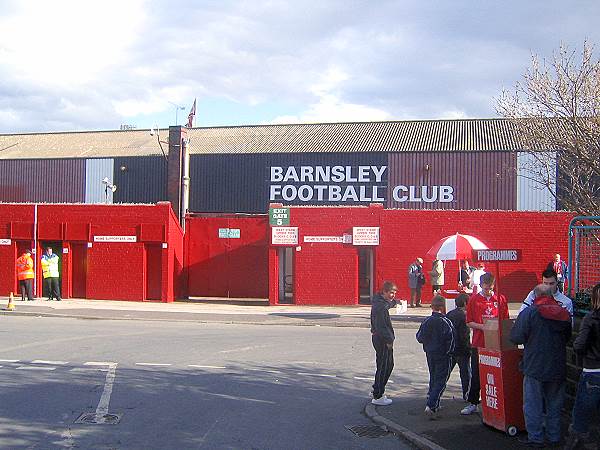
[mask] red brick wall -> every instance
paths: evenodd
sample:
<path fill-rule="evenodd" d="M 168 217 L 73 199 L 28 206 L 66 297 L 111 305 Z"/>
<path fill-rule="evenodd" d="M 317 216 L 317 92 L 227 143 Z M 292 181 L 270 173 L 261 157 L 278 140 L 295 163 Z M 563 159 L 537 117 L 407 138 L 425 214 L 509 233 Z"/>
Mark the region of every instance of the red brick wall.
<path fill-rule="evenodd" d="M 181 267 L 183 234 L 173 218 L 169 203 L 153 205 L 88 205 L 38 204 L 38 239 L 62 241 L 65 249 L 71 242 L 92 243 L 92 247 L 87 249 L 86 270 L 77 272 L 86 275 L 86 297 L 95 299 L 146 300 L 146 269 L 144 243 L 156 245 L 168 244 L 161 257 L 161 273 L 162 301 L 173 301 L 173 291 L 174 277 L 178 275 L 175 259 Z M 3 267 L 0 282 L 0 295 L 7 295 L 16 285 L 14 274 L 14 254 L 18 245 L 33 245 L 34 206 L 29 204 L 1 204 L 0 209 L 0 237 L 13 239 L 11 246 L 0 246 L 0 261 Z M 137 243 L 102 243 L 93 241 L 95 235 L 124 235 L 137 236 Z M 70 254 L 61 254 L 63 261 L 63 291 L 66 298 L 71 291 L 70 287 L 73 281 L 68 272 L 71 262 Z M 41 271 L 38 263 L 37 286 L 41 286 Z M 41 256 L 41 247 L 37 252 Z"/>
<path fill-rule="evenodd" d="M 541 272 L 556 252 L 567 255 L 568 245 L 568 224 L 573 214 L 503 211 L 462 211 L 388 210 L 375 206 L 370 208 L 290 208 L 290 226 L 299 226 L 299 250 L 295 254 L 295 304 L 356 304 L 358 297 L 357 272 L 357 249 L 352 245 L 337 243 L 303 243 L 303 237 L 308 235 L 323 236 L 340 236 L 351 232 L 353 226 L 380 226 L 380 245 L 375 248 L 375 287 L 379 289 L 384 280 L 394 280 L 398 285 L 400 298 L 410 298 L 407 275 L 408 267 L 417 256 L 423 256 L 425 272 L 431 270 L 432 258 L 425 256 L 431 246 L 443 237 L 457 232 L 476 236 L 491 248 L 514 248 L 522 250 L 522 261 L 514 263 L 501 263 L 499 269 L 499 289 L 510 301 L 521 301 L 539 279 Z M 269 260 L 271 280 L 270 303 L 277 303 L 277 258 L 272 250 Z M 457 262 L 449 260 L 446 267 L 446 288 L 456 288 Z M 430 282 L 423 289 L 424 298 L 427 302 L 432 294 Z M 488 265 L 487 270 L 495 272 L 495 265 Z"/>
<path fill-rule="evenodd" d="M 189 296 L 260 298 L 267 298 L 269 286 L 268 265 L 268 219 L 264 216 L 248 216 L 223 215 L 216 217 L 191 216 L 187 218 L 185 242 L 186 253 L 187 289 Z M 219 230 L 225 228 L 240 230 L 240 238 L 219 238 Z"/>

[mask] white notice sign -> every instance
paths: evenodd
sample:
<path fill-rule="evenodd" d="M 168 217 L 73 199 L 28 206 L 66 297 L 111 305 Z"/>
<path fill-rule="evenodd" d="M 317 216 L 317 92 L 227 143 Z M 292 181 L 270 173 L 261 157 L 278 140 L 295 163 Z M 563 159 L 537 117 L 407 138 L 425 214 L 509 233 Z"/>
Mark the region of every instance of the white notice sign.
<path fill-rule="evenodd" d="M 304 238 L 303 239 L 305 243 L 342 243 L 343 241 L 343 237 L 341 236 L 304 236 Z"/>
<path fill-rule="evenodd" d="M 0 245 L 11 245 L 11 239 L 0 239 Z"/>
<path fill-rule="evenodd" d="M 94 242 L 137 242 L 137 236 L 94 236 Z"/>
<path fill-rule="evenodd" d="M 374 246 L 379 245 L 379 227 L 353 227 L 353 236 L 352 234 L 353 245 L 366 246 Z"/>
<path fill-rule="evenodd" d="M 271 227 L 272 235 L 272 245 L 298 245 L 298 227 Z"/>

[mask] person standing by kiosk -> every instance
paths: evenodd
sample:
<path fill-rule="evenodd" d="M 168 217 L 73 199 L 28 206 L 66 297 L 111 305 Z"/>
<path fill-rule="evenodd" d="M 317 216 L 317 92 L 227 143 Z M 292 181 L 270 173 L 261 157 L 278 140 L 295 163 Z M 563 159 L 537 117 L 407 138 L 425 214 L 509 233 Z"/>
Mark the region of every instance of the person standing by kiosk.
<path fill-rule="evenodd" d="M 467 397 L 469 404 L 461 410 L 461 414 L 468 415 L 478 411 L 478 406 L 480 402 L 479 354 L 479 348 L 485 348 L 484 325 L 484 319 L 496 318 L 501 319 L 509 319 L 509 314 L 507 300 L 503 295 L 497 294 L 493 291 L 495 284 L 495 278 L 493 274 L 487 272 L 482 275 L 480 280 L 481 286 L 481 292 L 473 294 L 470 298 L 467 304 L 466 317 L 467 326 L 473 330 L 471 352 L 471 381 Z"/>
<path fill-rule="evenodd" d="M 41 263 L 44 281 L 47 287 L 48 301 L 53 300 L 61 301 L 59 277 L 60 277 L 59 264 L 59 258 L 57 254 L 54 254 L 51 247 L 46 247 L 46 253 L 41 258 Z"/>
<path fill-rule="evenodd" d="M 421 307 L 421 293 L 422 287 L 425 283 L 425 276 L 423 272 L 422 263 L 423 265 L 423 258 L 417 257 L 415 261 L 409 266 L 408 273 L 408 281 L 411 294 L 410 302 L 409 307 Z"/>

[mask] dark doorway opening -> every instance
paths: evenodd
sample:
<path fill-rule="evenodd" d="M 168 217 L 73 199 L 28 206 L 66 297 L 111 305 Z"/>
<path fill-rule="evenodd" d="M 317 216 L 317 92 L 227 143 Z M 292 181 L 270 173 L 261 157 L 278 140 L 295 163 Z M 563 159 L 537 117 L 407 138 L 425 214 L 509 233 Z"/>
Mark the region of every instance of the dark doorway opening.
<path fill-rule="evenodd" d="M 278 249 L 279 271 L 279 295 L 278 304 L 294 304 L 294 247 L 283 247 Z"/>
<path fill-rule="evenodd" d="M 372 248 L 366 247 L 358 247 L 358 275 L 359 297 L 359 304 L 370 304 L 373 293 L 373 252 Z"/>
<path fill-rule="evenodd" d="M 41 297 L 48 298 L 49 295 L 48 290 L 48 286 L 44 280 L 42 271 L 41 266 L 41 259 L 44 254 L 46 254 L 46 248 L 51 247 L 54 254 L 58 255 L 59 259 L 59 275 L 60 273 L 59 282 L 60 291 L 61 297 L 63 292 L 62 283 L 62 274 L 63 260 L 62 245 L 62 241 L 40 241 L 40 253 L 37 257 L 36 265 L 40 266 L 39 272 L 37 272 L 41 274 Z"/>

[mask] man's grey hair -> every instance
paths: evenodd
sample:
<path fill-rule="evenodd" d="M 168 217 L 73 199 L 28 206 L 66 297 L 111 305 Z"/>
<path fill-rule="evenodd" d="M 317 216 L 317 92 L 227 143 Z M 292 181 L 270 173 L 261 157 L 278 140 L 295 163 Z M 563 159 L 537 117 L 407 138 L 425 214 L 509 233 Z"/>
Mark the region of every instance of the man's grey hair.
<path fill-rule="evenodd" d="M 538 284 L 534 289 L 534 292 L 535 298 L 546 296 L 548 297 L 552 297 L 553 293 L 551 287 L 547 285 L 542 284 Z"/>

